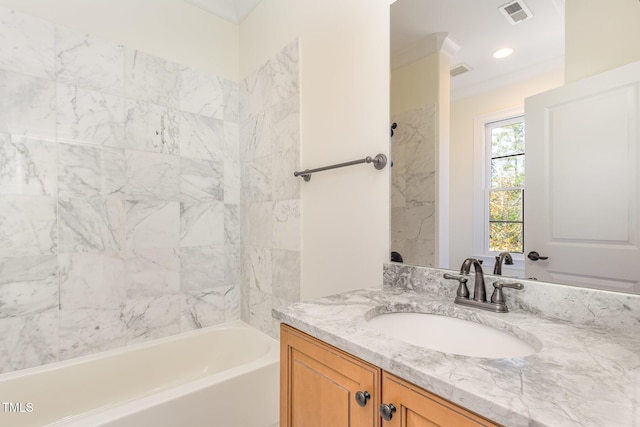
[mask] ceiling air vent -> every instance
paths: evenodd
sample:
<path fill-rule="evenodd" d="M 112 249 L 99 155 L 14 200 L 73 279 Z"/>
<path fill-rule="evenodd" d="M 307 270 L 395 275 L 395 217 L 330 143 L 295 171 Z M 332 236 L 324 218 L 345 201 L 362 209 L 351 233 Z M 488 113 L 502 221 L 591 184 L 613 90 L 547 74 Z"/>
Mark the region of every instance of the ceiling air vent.
<path fill-rule="evenodd" d="M 522 0 L 517 0 L 508 3 L 499 7 L 499 9 L 508 21 L 510 23 L 514 25 L 526 20 L 532 17 L 533 15 L 530 10 Z"/>
<path fill-rule="evenodd" d="M 464 64 L 460 64 L 455 66 L 450 69 L 450 77 L 454 77 L 467 72 L 471 70 L 471 69 L 468 65 Z"/>

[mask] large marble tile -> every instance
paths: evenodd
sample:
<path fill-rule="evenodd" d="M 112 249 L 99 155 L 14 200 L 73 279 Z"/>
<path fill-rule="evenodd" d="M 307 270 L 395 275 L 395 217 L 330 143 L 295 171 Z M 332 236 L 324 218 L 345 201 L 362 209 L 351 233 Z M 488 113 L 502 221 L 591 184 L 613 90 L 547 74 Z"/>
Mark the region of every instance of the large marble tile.
<path fill-rule="evenodd" d="M 241 103 L 241 120 L 247 119 L 249 116 L 257 114 L 265 110 L 273 104 L 272 99 L 274 92 L 271 87 L 273 79 L 272 63 L 268 61 L 246 77 L 242 82 L 240 89 Z"/>
<path fill-rule="evenodd" d="M 240 203 L 241 179 L 240 138 L 240 126 L 235 123 L 230 123 L 225 121 L 224 126 L 224 199 L 225 203 Z"/>
<path fill-rule="evenodd" d="M 407 151 L 406 144 L 401 144 L 397 141 L 402 141 L 394 136 L 391 143 L 391 156 L 390 161 L 394 162 L 391 170 L 391 207 L 404 207 L 406 204 L 406 193 L 407 189 L 406 176 L 406 165 Z M 395 118 L 391 121 L 398 122 Z"/>
<path fill-rule="evenodd" d="M 243 202 L 263 202 L 272 200 L 273 187 L 272 183 L 274 176 L 274 156 L 266 156 L 244 163 L 242 167 L 242 179 L 241 183 L 242 187 L 241 197 Z"/>
<path fill-rule="evenodd" d="M 241 229 L 240 206 L 235 204 L 224 204 L 224 244 L 232 246 L 239 246 L 241 243 Z"/>
<path fill-rule="evenodd" d="M 299 92 L 299 61 L 298 44 L 297 40 L 283 48 L 279 53 L 244 79 L 241 89 L 242 105 L 242 113 L 245 118 L 249 115 L 258 113 L 284 100 L 288 99 Z"/>
<path fill-rule="evenodd" d="M 221 201 L 226 198 L 226 189 L 224 185 L 227 177 L 223 178 L 223 165 L 220 161 L 184 158 L 180 158 L 180 200 L 184 202 L 202 202 Z"/>
<path fill-rule="evenodd" d="M 300 150 L 300 104 L 299 94 L 296 93 L 291 97 L 276 104 L 271 108 L 272 136 L 272 144 L 274 152 L 280 152 L 285 151 L 299 154 Z"/>
<path fill-rule="evenodd" d="M 436 172 L 433 171 L 429 173 L 415 173 L 407 175 L 405 193 L 405 203 L 407 207 L 423 205 L 429 203 L 435 203 L 435 192 Z"/>
<path fill-rule="evenodd" d="M 57 188 L 57 157 L 55 141 L 37 139 L 8 134 L 0 133 L 0 195 L 50 196 L 55 196 Z"/>
<path fill-rule="evenodd" d="M 55 83 L 51 80 L 29 76 L 8 71 L 0 70 L 0 131 L 21 135 L 26 135 L 51 139 L 56 137 L 56 100 L 55 95 L 56 91 Z"/>
<path fill-rule="evenodd" d="M 177 294 L 180 290 L 180 257 L 178 248 L 144 248 L 131 251 L 127 256 L 126 263 L 127 287 L 127 297 L 136 297 L 171 294 Z"/>
<path fill-rule="evenodd" d="M 140 297 L 127 300 L 122 306 L 120 315 L 123 320 L 127 330 L 128 344 L 140 342 L 176 334 L 180 332 L 180 294 L 168 294 L 146 297 Z"/>
<path fill-rule="evenodd" d="M 44 256 L 21 257 L 12 257 L 0 258 L 0 308 L 0 318 L 20 316 L 57 309 L 59 301 L 58 294 L 58 263 L 55 255 L 42 255 Z"/>
<path fill-rule="evenodd" d="M 181 262 L 180 273 L 181 291 L 198 291 L 215 287 L 225 286 L 227 284 L 225 278 L 225 247 L 222 245 L 214 246 L 185 247 L 180 249 Z"/>
<path fill-rule="evenodd" d="M 106 197 L 125 198 L 126 168 L 124 149 L 62 143 L 58 143 L 58 165 L 59 197 L 63 199 L 77 197 Z"/>
<path fill-rule="evenodd" d="M 243 205 L 242 232 L 242 240 L 245 245 L 260 247 L 273 247 L 273 238 L 274 218 L 273 211 L 274 207 L 272 202 L 262 202 Z"/>
<path fill-rule="evenodd" d="M 58 308 L 47 311 L 23 316 L 4 318 L 0 318 L 0 356 L 0 373 L 19 370 L 54 362 L 58 360 Z"/>
<path fill-rule="evenodd" d="M 241 296 L 240 287 L 236 285 L 237 286 L 231 286 L 226 289 L 225 296 L 225 321 L 228 322 L 241 319 Z"/>
<path fill-rule="evenodd" d="M 233 286 L 238 286 L 241 282 L 242 256 L 242 246 L 237 246 L 225 245 L 224 250 L 224 265 L 225 269 L 224 276 L 224 281 L 226 285 Z"/>
<path fill-rule="evenodd" d="M 224 130 L 223 121 L 218 119 L 186 112 L 182 112 L 179 116 L 180 136 L 180 155 L 184 157 L 217 161 L 224 161 L 224 139 L 225 135 Z"/>
<path fill-rule="evenodd" d="M 180 162 L 178 157 L 154 153 L 138 151 L 126 150 L 127 175 L 126 196 L 127 200 L 144 200 L 148 201 L 155 200 L 175 201 L 179 200 L 180 187 L 179 174 L 179 164 Z"/>
<path fill-rule="evenodd" d="M 127 328 L 126 321 L 121 316 L 121 308 L 76 308 L 67 310 L 63 308 L 59 313 L 59 359 L 64 360 L 108 350 L 125 346 L 127 342 Z"/>
<path fill-rule="evenodd" d="M 178 108 L 179 104 L 178 94 L 179 74 L 179 65 L 156 56 L 151 55 L 141 51 L 132 49 L 125 49 L 124 93 L 126 97 L 150 102 L 156 104 L 173 108 Z"/>
<path fill-rule="evenodd" d="M 180 322 L 182 331 L 186 331 L 218 324 L 225 322 L 226 318 L 225 313 L 225 295 L 228 289 L 227 287 L 216 287 L 208 289 L 183 292 L 181 299 L 181 311 Z"/>
<path fill-rule="evenodd" d="M 180 240 L 180 208 L 178 202 L 151 201 L 127 201 L 126 206 L 127 228 L 127 247 L 129 254 L 133 250 L 144 248 L 178 248 Z"/>
<path fill-rule="evenodd" d="M 304 181 L 299 177 L 294 177 L 293 172 L 301 170 L 298 151 L 293 150 L 283 151 L 268 157 L 272 159 L 272 175 L 270 179 L 270 188 L 271 199 L 276 201 L 281 200 L 300 199 L 302 187 Z"/>
<path fill-rule="evenodd" d="M 249 270 L 249 287 L 252 289 L 257 289 L 263 292 L 271 294 L 273 293 L 273 268 L 272 251 L 270 248 L 250 247 L 247 250 L 247 258 L 243 261 L 246 263 Z"/>
<path fill-rule="evenodd" d="M 181 67 L 179 71 L 179 109 L 188 112 L 212 118 L 223 119 L 224 115 L 224 97 L 223 80 L 219 77 L 208 75 L 188 67 Z"/>
<path fill-rule="evenodd" d="M 300 300 L 300 288 L 301 276 L 300 266 L 301 260 L 299 251 L 282 250 L 278 249 L 271 250 L 272 264 L 272 292 L 274 296 L 287 301 L 296 302 Z"/>
<path fill-rule="evenodd" d="M 225 216 L 224 205 L 220 202 L 182 202 L 180 212 L 181 230 L 180 247 L 223 245 L 225 238 Z"/>
<path fill-rule="evenodd" d="M 287 99 L 288 99 L 299 92 L 299 58 L 298 39 L 286 46 L 273 58 L 270 61 L 271 80 L 270 89 L 272 94 L 270 98 L 272 105 Z"/>
<path fill-rule="evenodd" d="M 57 83 L 56 108 L 57 136 L 58 140 L 78 142 L 97 145 L 124 148 L 125 140 L 124 130 L 125 122 L 125 102 L 123 98 L 76 86 Z"/>
<path fill-rule="evenodd" d="M 27 196 L 2 196 L 0 200 L 0 257 L 21 256 L 55 254 L 58 250 L 58 237 L 56 231 L 56 205 L 55 198 L 51 197 Z"/>
<path fill-rule="evenodd" d="M 108 251 L 121 253 L 124 249 L 125 237 L 125 215 L 124 204 L 122 200 L 113 198 L 97 199 L 90 199 L 75 198 L 66 200 L 59 200 L 58 205 L 59 253 L 103 252 Z"/>
<path fill-rule="evenodd" d="M 55 27 L 52 23 L 18 12 L 1 7 L 0 12 L 0 69 L 4 69 L 53 80 L 55 73 Z"/>
<path fill-rule="evenodd" d="M 62 254 L 59 257 L 60 281 L 60 306 L 62 310 L 89 309 L 118 309 L 128 296 L 128 288 L 126 278 L 126 264 L 121 254 L 114 252 Z"/>
<path fill-rule="evenodd" d="M 274 202 L 273 217 L 273 248 L 284 249 L 294 251 L 299 251 L 301 238 L 301 215 L 300 200 L 286 200 L 284 201 Z"/>
<path fill-rule="evenodd" d="M 275 150 L 272 141 L 273 137 L 272 124 L 272 113 L 271 109 L 267 109 L 258 113 L 250 115 L 247 119 L 243 121 L 240 130 L 240 139 L 241 159 L 246 162 L 272 154 Z"/>
<path fill-rule="evenodd" d="M 272 317 L 272 309 L 277 308 L 281 309 L 290 304 L 290 302 L 270 294 L 257 289 L 251 289 L 249 293 L 249 304 L 248 323 L 265 333 L 277 339 L 279 336 L 279 330 L 280 322 Z"/>
<path fill-rule="evenodd" d="M 114 95 L 122 96 L 124 89 L 124 47 L 117 44 L 70 29 L 58 26 L 56 30 L 56 75 L 59 82 L 94 90 Z"/>
<path fill-rule="evenodd" d="M 223 82 L 223 118 L 225 122 L 235 123 L 239 123 L 240 119 L 239 104 L 240 91 L 239 84 L 225 79 Z"/>
<path fill-rule="evenodd" d="M 180 151 L 180 131 L 179 112 L 170 108 L 144 101 L 140 101 L 126 100 L 126 107 L 125 130 L 126 146 L 128 149 L 139 150 L 174 155 L 178 155 Z"/>

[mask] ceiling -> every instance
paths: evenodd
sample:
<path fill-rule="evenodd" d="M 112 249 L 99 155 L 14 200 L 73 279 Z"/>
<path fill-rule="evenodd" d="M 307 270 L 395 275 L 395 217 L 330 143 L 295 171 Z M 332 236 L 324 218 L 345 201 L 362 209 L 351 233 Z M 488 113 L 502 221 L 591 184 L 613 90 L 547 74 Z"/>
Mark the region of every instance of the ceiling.
<path fill-rule="evenodd" d="M 532 17 L 515 25 L 510 24 L 498 8 L 512 0 L 397 0 L 391 7 L 391 67 L 396 68 L 439 50 L 450 53 L 452 67 L 462 64 L 469 66 L 472 70 L 451 79 L 451 95 L 454 100 L 489 90 L 532 77 L 537 74 L 554 70 L 561 70 L 564 65 L 564 0 L 522 0 L 532 13 Z M 261 0 L 184 0 L 235 24 L 240 24 Z M 504 46 L 512 47 L 515 51 L 510 57 L 500 60 L 492 58 L 492 52 Z"/>
<path fill-rule="evenodd" d="M 187 2 L 195 6 L 199 7 L 228 21 L 235 24 L 240 24 L 261 0 L 184 0 Z"/>
<path fill-rule="evenodd" d="M 522 0 L 533 14 L 531 18 L 514 25 L 508 22 L 498 8 L 511 0 L 398 0 L 391 7 L 391 56 L 392 68 L 405 64 L 435 51 L 441 46 L 452 54 L 451 63 L 452 67 L 462 63 L 468 65 L 472 70 L 451 79 L 452 99 L 458 99 L 531 77 L 539 73 L 562 69 L 564 65 L 564 0 Z M 493 51 L 506 46 L 513 48 L 514 52 L 510 57 L 499 60 L 492 58 Z M 444 47 L 441 40 L 443 35 L 447 36 Z"/>

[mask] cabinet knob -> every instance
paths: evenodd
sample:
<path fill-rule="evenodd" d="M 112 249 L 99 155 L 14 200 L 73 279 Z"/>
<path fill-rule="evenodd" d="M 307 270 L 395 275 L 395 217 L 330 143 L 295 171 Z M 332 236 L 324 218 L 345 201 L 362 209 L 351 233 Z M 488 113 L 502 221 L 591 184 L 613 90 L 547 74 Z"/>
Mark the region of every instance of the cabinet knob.
<path fill-rule="evenodd" d="M 361 392 L 363 391 L 357 391 L 355 395 L 355 399 L 357 403 L 360 407 L 365 407 L 368 401 L 371 397 L 370 393 L 367 391 Z"/>
<path fill-rule="evenodd" d="M 381 404 L 379 408 L 379 412 L 384 421 L 389 421 L 392 419 L 393 415 L 396 411 L 396 406 L 392 403 L 388 403 L 390 404 Z"/>

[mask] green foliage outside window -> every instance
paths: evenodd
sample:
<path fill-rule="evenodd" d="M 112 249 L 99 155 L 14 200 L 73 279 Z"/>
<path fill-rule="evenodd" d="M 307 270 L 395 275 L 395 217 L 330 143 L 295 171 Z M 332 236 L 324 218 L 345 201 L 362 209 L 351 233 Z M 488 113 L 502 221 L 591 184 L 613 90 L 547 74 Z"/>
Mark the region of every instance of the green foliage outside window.
<path fill-rule="evenodd" d="M 524 186 L 525 171 L 524 164 L 524 121 L 510 124 L 491 127 L 491 189 L 489 195 L 489 250 L 497 252 L 505 251 L 519 253 L 523 253 L 523 224 Z"/>

